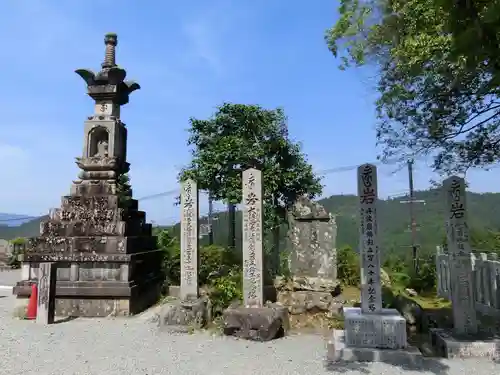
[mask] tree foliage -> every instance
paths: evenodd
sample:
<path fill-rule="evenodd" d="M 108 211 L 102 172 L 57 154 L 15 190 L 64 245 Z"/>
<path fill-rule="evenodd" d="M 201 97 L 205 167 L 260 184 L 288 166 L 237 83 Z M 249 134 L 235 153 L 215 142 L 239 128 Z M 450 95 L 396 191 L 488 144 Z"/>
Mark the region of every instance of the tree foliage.
<path fill-rule="evenodd" d="M 226 103 L 218 107 L 214 116 L 205 120 L 190 118 L 190 124 L 188 145 L 192 147 L 192 160 L 189 166 L 181 172 L 180 179 L 192 178 L 198 182 L 199 188 L 209 191 L 215 199 L 237 204 L 241 203 L 242 187 L 241 173 L 246 169 L 252 167 L 262 170 L 265 200 L 277 196 L 281 207 L 292 204 L 299 195 L 306 194 L 312 198 L 321 192 L 320 180 L 314 174 L 301 149 L 300 145 L 289 140 L 286 135 L 287 129 L 285 114 L 282 109 L 267 110 L 255 105 L 247 105 Z"/>
<path fill-rule="evenodd" d="M 438 171 L 446 173 L 463 172 L 472 167 L 487 166 L 500 160 L 500 122 L 499 75 L 500 1 L 404 0 L 342 0 L 339 9 L 339 19 L 326 35 L 328 45 L 333 54 L 342 58 L 341 68 L 366 65 L 375 66 L 379 74 L 378 85 L 379 97 L 376 103 L 379 121 L 377 135 L 379 144 L 384 146 L 383 159 L 404 159 L 418 155 L 430 155 L 434 157 L 433 167 Z"/>
<path fill-rule="evenodd" d="M 223 103 L 211 118 L 203 120 L 191 118 L 190 123 L 188 145 L 192 147 L 192 161 L 180 174 L 180 180 L 191 178 L 197 182 L 200 189 L 208 191 L 214 199 L 234 204 L 242 203 L 242 172 L 251 167 L 259 169 L 262 173 L 264 213 L 264 227 L 267 240 L 264 244 L 266 252 L 270 252 L 272 246 L 276 251 L 277 246 L 271 244 L 270 233 L 276 234 L 280 225 L 286 218 L 286 210 L 300 195 L 306 195 L 312 198 L 321 193 L 322 189 L 319 178 L 315 175 L 301 150 L 301 145 L 288 139 L 286 117 L 282 108 L 268 110 L 256 105 L 248 105 Z M 279 267 L 276 252 L 269 266 L 273 268 Z M 275 235 L 275 241 L 280 239 Z"/>

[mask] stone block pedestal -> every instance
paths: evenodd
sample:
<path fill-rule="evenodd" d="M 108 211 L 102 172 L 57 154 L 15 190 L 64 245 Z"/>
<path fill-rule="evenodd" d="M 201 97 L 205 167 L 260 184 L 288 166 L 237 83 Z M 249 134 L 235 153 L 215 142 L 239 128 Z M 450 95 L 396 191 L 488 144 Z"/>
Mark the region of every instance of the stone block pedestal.
<path fill-rule="evenodd" d="M 211 321 L 211 306 L 208 298 L 204 297 L 198 298 L 194 297 L 183 301 L 179 300 L 175 300 L 167 303 L 163 306 L 158 315 L 158 324 L 160 329 L 164 329 L 170 332 L 186 333 L 193 329 L 200 329 L 206 326 L 207 323 Z"/>
<path fill-rule="evenodd" d="M 382 309 L 381 313 L 375 314 L 363 314 L 360 308 L 349 307 L 343 309 L 345 322 L 345 338 L 346 344 L 350 346 L 363 347 L 395 349 L 405 348 L 407 345 L 406 321 L 396 309 Z"/>
<path fill-rule="evenodd" d="M 430 331 L 430 342 L 435 353 L 440 356 L 447 358 L 472 358 L 485 357 L 490 358 L 493 360 L 500 360 L 500 337 L 498 336 L 490 335 L 479 333 L 475 335 L 466 336 L 462 335 L 456 335 L 450 330 L 438 328 L 432 328 Z"/>
<path fill-rule="evenodd" d="M 264 307 L 231 306 L 224 311 L 224 334 L 255 341 L 267 341 L 284 336 L 289 331 L 290 327 L 288 308 L 277 304 L 270 304 Z"/>
<path fill-rule="evenodd" d="M 366 314 L 362 313 L 361 308 L 344 308 L 344 321 L 345 331 L 335 330 L 327 345 L 328 349 L 327 358 L 330 361 L 384 361 L 390 359 L 407 360 L 412 361 L 421 356 L 420 351 L 413 347 L 409 347 L 407 343 L 406 325 L 406 321 L 396 309 L 383 309 L 379 314 Z"/>

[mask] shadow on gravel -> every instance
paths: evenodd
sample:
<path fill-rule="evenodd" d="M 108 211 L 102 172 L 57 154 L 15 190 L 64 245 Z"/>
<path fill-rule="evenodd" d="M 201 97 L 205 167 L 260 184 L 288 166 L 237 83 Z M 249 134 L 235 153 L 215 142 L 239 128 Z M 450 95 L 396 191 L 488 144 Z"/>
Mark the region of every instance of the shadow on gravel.
<path fill-rule="evenodd" d="M 384 363 L 398 368 L 403 371 L 429 372 L 438 375 L 444 375 L 448 374 L 449 366 L 443 363 L 437 358 L 417 358 L 414 360 L 404 362 L 404 363 L 388 360 L 379 361 L 380 363 Z M 325 369 L 330 372 L 349 373 L 351 371 L 358 371 L 365 374 L 370 374 L 370 362 L 344 362 L 341 361 L 337 362 L 327 362 Z"/>
<path fill-rule="evenodd" d="M 68 317 L 60 318 L 56 318 L 56 319 L 53 324 L 57 324 L 69 322 L 74 320 L 78 318 L 79 317 L 74 316 L 70 316 Z"/>

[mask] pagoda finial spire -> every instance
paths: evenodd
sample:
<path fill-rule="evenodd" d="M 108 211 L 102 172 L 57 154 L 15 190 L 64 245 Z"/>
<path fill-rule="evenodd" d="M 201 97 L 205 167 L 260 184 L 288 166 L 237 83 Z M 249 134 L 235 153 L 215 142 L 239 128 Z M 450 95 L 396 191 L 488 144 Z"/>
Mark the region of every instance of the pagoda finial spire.
<path fill-rule="evenodd" d="M 115 52 L 118 41 L 117 34 L 113 33 L 108 33 L 105 35 L 104 42 L 106 47 L 105 48 L 105 55 L 104 62 L 101 64 L 102 68 L 109 68 L 116 67 L 116 54 Z"/>

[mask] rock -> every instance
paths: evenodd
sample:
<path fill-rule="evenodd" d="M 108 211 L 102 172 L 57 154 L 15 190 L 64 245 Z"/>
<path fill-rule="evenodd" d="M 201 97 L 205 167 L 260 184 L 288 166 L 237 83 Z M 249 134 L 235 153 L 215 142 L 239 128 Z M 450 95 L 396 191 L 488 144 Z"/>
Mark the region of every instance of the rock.
<path fill-rule="evenodd" d="M 333 296 L 337 296 L 342 292 L 339 280 L 333 280 L 324 278 L 316 277 L 301 277 L 295 276 L 290 279 L 286 279 L 283 277 L 276 277 L 275 282 L 275 288 L 279 291 L 287 290 L 288 291 L 311 291 L 329 293 Z"/>
<path fill-rule="evenodd" d="M 290 327 L 288 309 L 284 306 L 276 304 L 269 304 L 264 307 L 257 307 L 231 306 L 225 310 L 223 315 L 224 323 L 224 334 L 255 341 L 267 341 L 284 336 L 289 331 Z"/>
<path fill-rule="evenodd" d="M 158 323 L 159 327 L 170 331 L 181 332 L 188 332 L 192 329 L 199 329 L 205 327 L 207 323 L 211 320 L 211 306 L 209 300 L 205 297 L 184 301 L 178 300 L 166 303 L 159 312 L 158 317 Z"/>
<path fill-rule="evenodd" d="M 393 301 L 393 305 L 403 316 L 406 320 L 407 324 L 416 325 L 423 328 L 425 324 L 423 321 L 423 314 L 422 309 L 418 303 L 400 294 L 395 297 Z"/>
<path fill-rule="evenodd" d="M 331 305 L 334 304 L 332 294 L 323 292 L 299 291 L 291 292 L 293 291 L 284 291 L 278 293 L 278 302 L 288 307 L 290 314 L 294 315 L 308 312 L 329 311 Z"/>
<path fill-rule="evenodd" d="M 406 288 L 405 291 L 408 295 L 414 297 L 418 295 L 418 294 L 415 290 L 410 288 Z"/>

